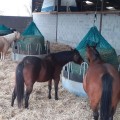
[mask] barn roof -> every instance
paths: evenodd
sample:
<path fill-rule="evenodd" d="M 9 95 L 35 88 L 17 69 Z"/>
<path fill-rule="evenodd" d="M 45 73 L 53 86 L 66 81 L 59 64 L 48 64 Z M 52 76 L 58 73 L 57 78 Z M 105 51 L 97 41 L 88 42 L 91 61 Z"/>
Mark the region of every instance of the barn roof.
<path fill-rule="evenodd" d="M 97 7 L 97 11 L 101 10 L 101 2 L 103 1 L 103 9 L 104 11 L 109 10 L 120 10 L 120 0 L 76 0 L 77 1 L 77 5 L 79 8 L 79 10 L 83 11 L 87 11 L 85 10 L 90 11 L 95 11 L 96 9 L 96 5 Z"/>
<path fill-rule="evenodd" d="M 75 0 L 78 10 L 79 11 L 95 11 L 96 9 L 96 5 L 97 7 L 97 11 L 100 11 L 101 9 L 101 5 L 102 1 L 103 1 L 103 11 L 107 11 L 108 9 L 108 11 L 112 10 L 117 11 L 115 10 L 120 10 L 120 0 L 80 0 Z M 33 4 L 34 8 L 32 9 L 35 9 L 35 5 L 37 8 L 38 6 L 42 7 L 42 4 L 44 0 L 34 0 Z M 58 0 L 60 5 L 61 1 L 64 1 L 62 0 Z"/>

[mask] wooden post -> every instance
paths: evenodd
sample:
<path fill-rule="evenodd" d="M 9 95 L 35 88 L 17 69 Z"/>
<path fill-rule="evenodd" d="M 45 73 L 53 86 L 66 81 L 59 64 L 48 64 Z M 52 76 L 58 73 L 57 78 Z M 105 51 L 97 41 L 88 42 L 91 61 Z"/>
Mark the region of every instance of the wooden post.
<path fill-rule="evenodd" d="M 104 0 L 101 0 L 101 8 L 100 21 L 100 26 L 99 30 L 100 34 L 102 30 L 102 19 L 103 15 L 102 11 L 103 13 L 103 8 Z"/>
<path fill-rule="evenodd" d="M 83 1 L 80 0 L 76 0 L 76 3 L 78 11 L 82 11 L 82 5 Z"/>
<path fill-rule="evenodd" d="M 58 30 L 58 11 L 59 7 L 58 9 L 59 5 L 59 0 L 57 0 L 57 6 L 56 19 L 56 41 L 57 43 L 57 38 L 58 38 L 57 34 Z"/>
<path fill-rule="evenodd" d="M 61 6 L 61 0 L 58 0 L 58 11 L 59 13 L 59 9 Z"/>

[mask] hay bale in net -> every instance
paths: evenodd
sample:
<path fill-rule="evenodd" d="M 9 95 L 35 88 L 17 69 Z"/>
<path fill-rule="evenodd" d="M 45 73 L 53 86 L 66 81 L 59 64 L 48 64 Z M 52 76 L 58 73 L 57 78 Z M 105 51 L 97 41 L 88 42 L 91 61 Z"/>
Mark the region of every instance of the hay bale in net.
<path fill-rule="evenodd" d="M 92 45 L 97 45 L 97 47 L 96 47 L 100 54 L 102 59 L 103 60 L 108 63 L 112 64 L 117 70 L 119 65 L 117 55 L 114 48 L 107 42 L 99 32 L 96 27 L 92 27 L 86 35 L 79 44 L 76 49 L 79 51 L 85 62 L 86 61 L 87 63 L 86 54 L 86 45 L 88 44 L 94 46 Z"/>
<path fill-rule="evenodd" d="M 43 35 L 41 33 L 33 21 L 24 31 L 22 34 L 23 38 L 22 36 L 22 39 L 18 40 L 14 46 L 18 46 L 16 48 L 14 47 L 13 49 L 14 53 L 24 54 L 37 55 L 44 54 L 46 52 L 45 49 L 45 44 Z"/>
<path fill-rule="evenodd" d="M 18 54 L 28 54 L 35 55 L 44 54 L 45 52 L 44 38 L 40 36 L 36 35 L 32 36 L 34 35 L 27 35 L 25 36 L 24 37 L 24 38 L 18 41 L 17 44 L 17 48 L 19 49 L 16 51 L 20 53 Z"/>
<path fill-rule="evenodd" d="M 36 35 L 43 36 L 39 30 L 34 22 L 31 22 L 29 26 L 23 31 L 22 35 L 24 36 L 29 35 L 34 35 L 32 36 Z"/>

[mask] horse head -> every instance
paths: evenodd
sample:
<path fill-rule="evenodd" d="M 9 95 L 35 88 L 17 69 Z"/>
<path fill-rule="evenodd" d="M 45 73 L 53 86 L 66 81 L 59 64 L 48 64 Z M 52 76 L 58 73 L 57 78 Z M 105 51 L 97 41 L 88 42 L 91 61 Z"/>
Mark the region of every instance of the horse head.
<path fill-rule="evenodd" d="M 78 64 L 80 64 L 84 61 L 80 54 L 78 50 L 74 49 L 73 52 L 74 53 L 73 56 L 73 61 Z"/>
<path fill-rule="evenodd" d="M 93 46 L 89 46 L 87 43 L 86 51 L 87 51 L 86 55 L 89 62 L 91 61 L 89 60 L 96 60 L 97 58 L 101 59 L 100 55 L 96 48 L 97 45 Z"/>
<path fill-rule="evenodd" d="M 16 40 L 20 39 L 21 37 L 21 36 L 20 32 L 16 31 L 14 31 Z"/>
<path fill-rule="evenodd" d="M 14 31 L 13 35 L 14 34 L 15 34 L 14 43 L 13 43 L 15 47 L 16 50 L 17 48 L 17 40 L 20 39 L 21 39 L 21 35 L 18 31 Z"/>

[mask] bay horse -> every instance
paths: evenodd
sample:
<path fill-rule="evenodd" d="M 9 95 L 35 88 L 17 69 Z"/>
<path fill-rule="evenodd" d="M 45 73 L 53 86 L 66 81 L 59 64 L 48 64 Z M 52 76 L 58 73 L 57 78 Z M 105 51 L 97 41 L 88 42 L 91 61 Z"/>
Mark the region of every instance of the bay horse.
<path fill-rule="evenodd" d="M 89 66 L 83 81 L 83 85 L 84 89 L 86 92 L 88 96 L 90 102 L 90 106 L 93 111 L 93 114 L 94 120 L 98 120 L 99 116 L 98 110 L 100 104 L 100 116 L 101 120 L 113 120 L 113 116 L 115 112 L 117 105 L 120 99 L 120 77 L 118 71 L 110 64 L 106 63 L 103 61 L 102 60 L 98 51 L 97 51 L 95 46 L 93 47 L 88 45 L 86 49 L 86 54 L 89 61 Z"/>
<path fill-rule="evenodd" d="M 14 31 L 13 33 L 7 35 L 1 36 L 0 37 L 0 48 L 1 60 L 4 60 L 5 58 L 5 56 L 9 48 L 13 41 L 15 41 L 19 39 L 20 39 L 21 36 L 19 32 L 18 31 Z"/>
<path fill-rule="evenodd" d="M 44 82 L 48 81 L 48 89 L 49 91 L 48 98 L 51 99 L 52 80 L 53 79 L 54 81 L 55 96 L 55 100 L 58 100 L 58 86 L 60 78 L 60 74 L 63 66 L 67 63 L 71 61 L 72 61 L 78 64 L 81 64 L 83 60 L 79 53 L 75 48 L 74 50 L 70 51 L 64 51 L 55 53 L 51 53 L 47 55 L 47 56 L 43 58 L 39 58 L 34 56 L 28 56 L 23 59 L 18 65 L 16 69 L 16 81 L 14 89 L 12 96 L 12 100 L 11 105 L 12 107 L 14 105 L 14 101 L 17 95 L 17 97 L 18 107 L 20 108 L 21 107 L 24 96 L 24 82 L 26 86 L 25 99 L 25 108 L 28 108 L 28 103 L 29 97 L 33 89 L 33 86 L 35 82 Z"/>

